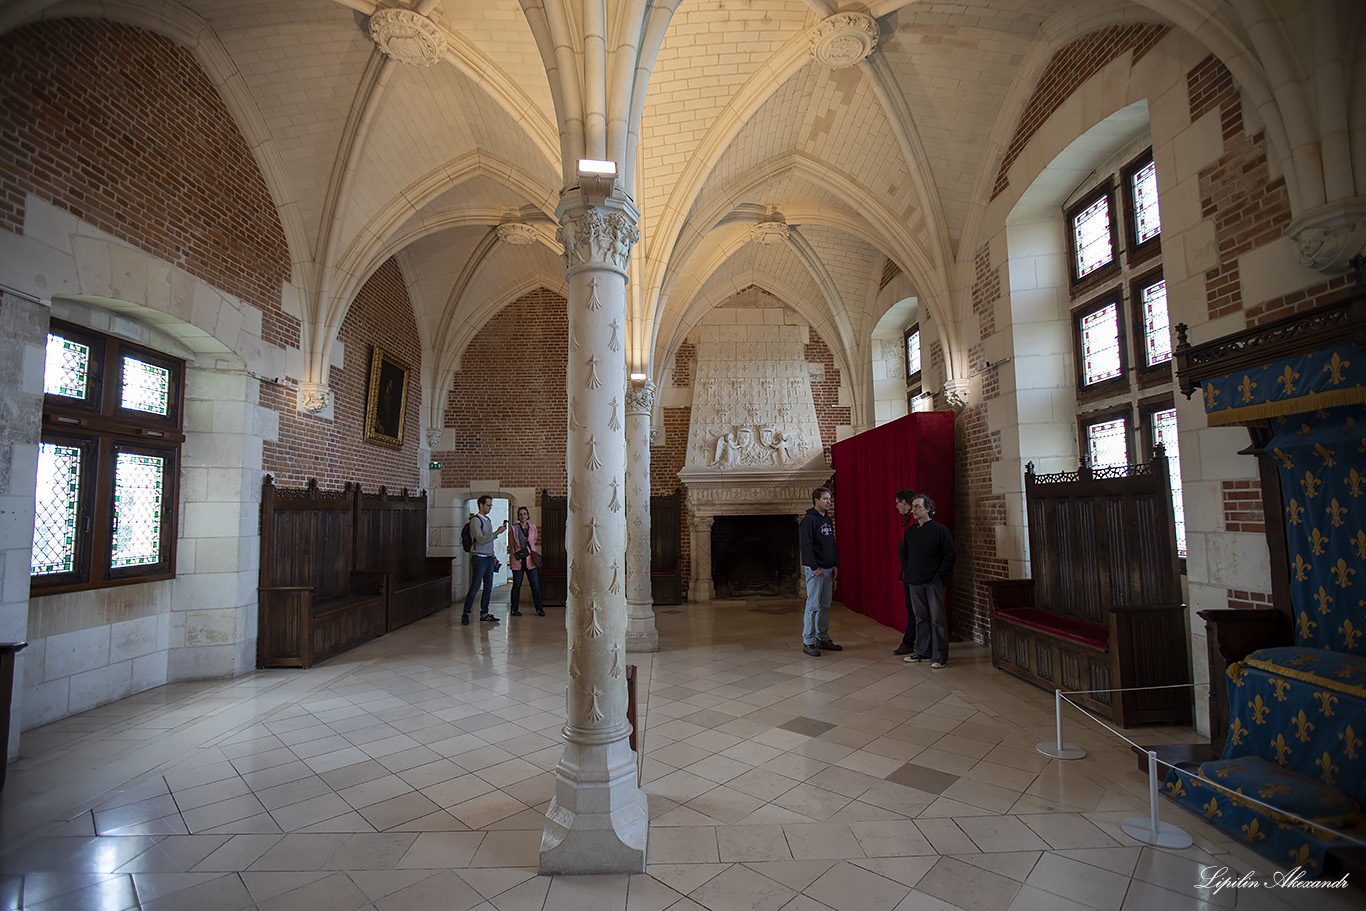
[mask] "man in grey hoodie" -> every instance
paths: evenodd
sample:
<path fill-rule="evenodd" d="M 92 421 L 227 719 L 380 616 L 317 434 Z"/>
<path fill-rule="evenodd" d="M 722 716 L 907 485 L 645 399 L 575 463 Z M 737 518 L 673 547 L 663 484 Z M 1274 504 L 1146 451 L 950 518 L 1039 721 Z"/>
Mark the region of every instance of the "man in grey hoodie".
<path fill-rule="evenodd" d="M 807 656 L 820 657 L 822 649 L 829 651 L 839 651 L 843 648 L 830 640 L 828 630 L 828 616 L 838 564 L 833 522 L 829 514 L 834 499 L 829 488 L 819 487 L 812 494 L 813 506 L 804 516 L 799 526 L 800 553 L 806 582 L 807 597 L 804 615 L 803 651 Z"/>

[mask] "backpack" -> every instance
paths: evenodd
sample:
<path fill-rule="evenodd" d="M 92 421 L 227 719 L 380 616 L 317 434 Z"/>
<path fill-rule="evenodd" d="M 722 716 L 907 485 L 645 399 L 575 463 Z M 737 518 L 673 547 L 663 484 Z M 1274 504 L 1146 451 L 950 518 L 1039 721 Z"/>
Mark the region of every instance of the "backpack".
<path fill-rule="evenodd" d="M 470 552 L 474 543 L 472 534 L 470 528 L 470 523 L 467 521 L 462 528 L 461 535 L 461 543 L 462 547 L 465 552 Z"/>

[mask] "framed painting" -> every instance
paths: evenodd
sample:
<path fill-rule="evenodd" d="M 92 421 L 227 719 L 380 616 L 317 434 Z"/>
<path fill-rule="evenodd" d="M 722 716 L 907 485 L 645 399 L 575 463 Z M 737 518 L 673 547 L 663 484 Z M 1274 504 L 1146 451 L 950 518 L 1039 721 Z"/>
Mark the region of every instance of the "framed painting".
<path fill-rule="evenodd" d="M 404 428 L 410 374 L 410 368 L 376 344 L 372 349 L 368 387 L 364 437 L 365 442 L 398 450 L 403 448 Z"/>

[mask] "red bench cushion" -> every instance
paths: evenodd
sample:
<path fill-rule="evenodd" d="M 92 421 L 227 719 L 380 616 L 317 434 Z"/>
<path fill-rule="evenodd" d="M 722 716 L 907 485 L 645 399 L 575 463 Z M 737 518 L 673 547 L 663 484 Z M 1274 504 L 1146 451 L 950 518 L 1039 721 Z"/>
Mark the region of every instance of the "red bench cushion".
<path fill-rule="evenodd" d="M 1108 650 L 1109 628 L 1103 625 L 1075 618 L 1068 617 L 1039 608 L 1026 607 L 1001 609 L 995 612 L 995 616 L 1005 619 L 1023 626 L 1054 634 L 1063 638 L 1104 651 Z"/>

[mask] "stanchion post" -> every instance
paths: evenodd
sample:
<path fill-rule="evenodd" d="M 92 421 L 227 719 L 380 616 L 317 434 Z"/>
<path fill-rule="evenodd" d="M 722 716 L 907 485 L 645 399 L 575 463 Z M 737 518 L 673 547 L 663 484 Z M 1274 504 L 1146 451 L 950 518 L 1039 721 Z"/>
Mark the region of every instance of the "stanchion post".
<path fill-rule="evenodd" d="M 1125 819 L 1121 825 L 1122 830 L 1131 837 L 1148 844 L 1177 849 L 1192 847 L 1193 840 L 1189 834 L 1179 827 L 1159 821 L 1158 805 L 1157 753 L 1149 749 L 1148 754 L 1149 798 L 1150 814 L 1148 819 L 1137 817 Z"/>
<path fill-rule="evenodd" d="M 1063 743 L 1062 722 L 1062 693 L 1061 689 L 1055 689 L 1055 713 L 1056 743 L 1042 742 L 1036 746 L 1037 752 L 1055 759 L 1066 760 L 1080 759 L 1086 756 L 1086 751 L 1072 744 Z"/>

